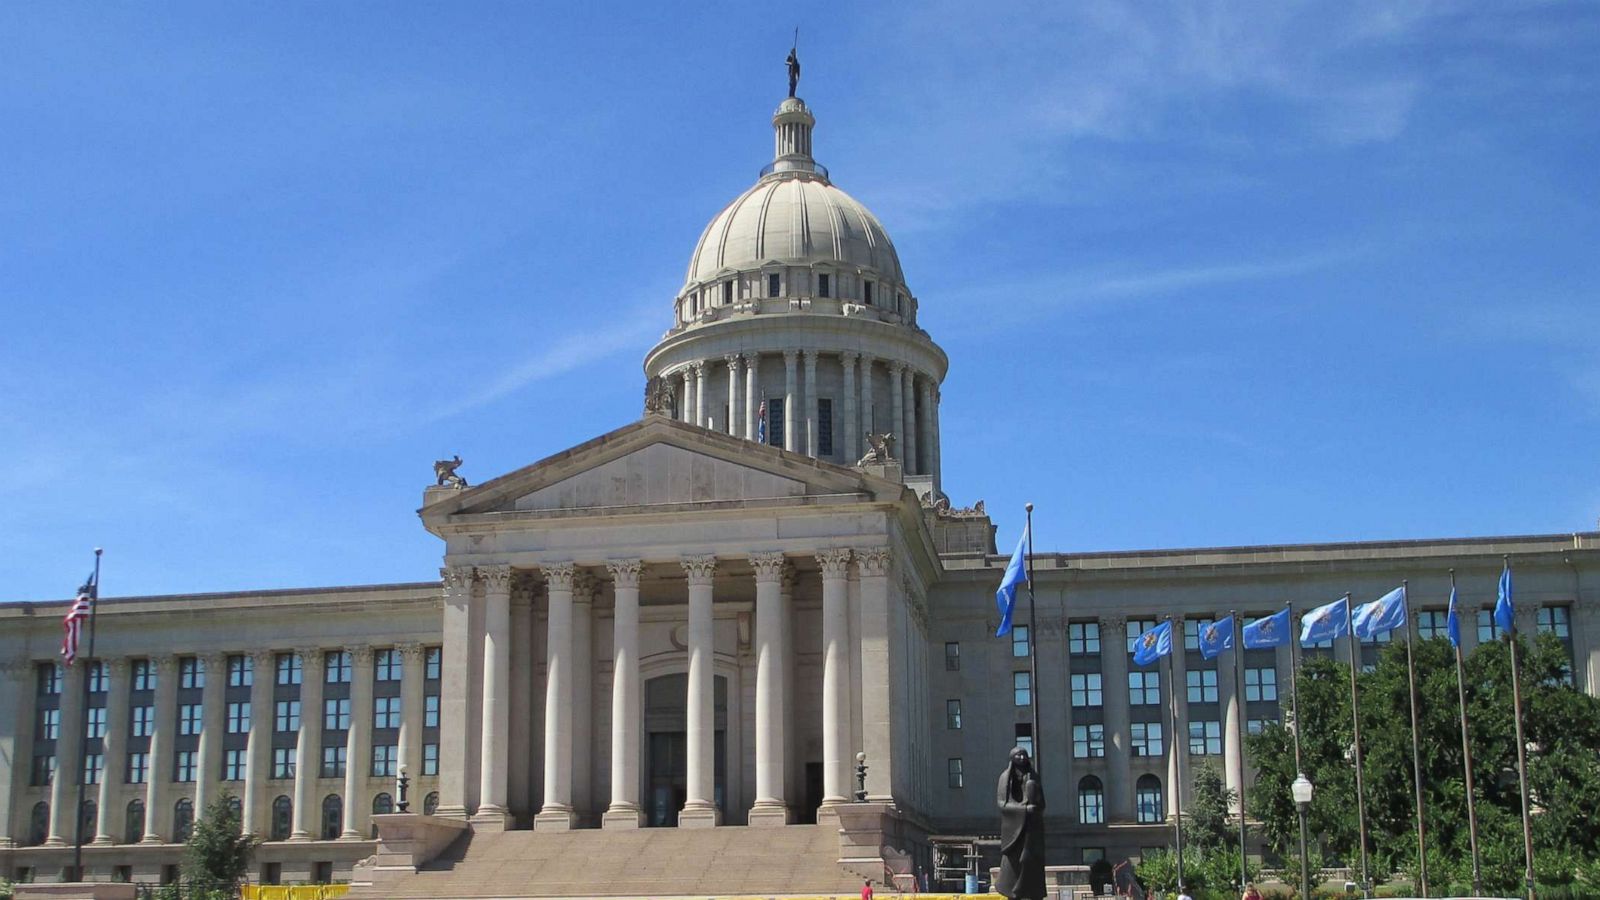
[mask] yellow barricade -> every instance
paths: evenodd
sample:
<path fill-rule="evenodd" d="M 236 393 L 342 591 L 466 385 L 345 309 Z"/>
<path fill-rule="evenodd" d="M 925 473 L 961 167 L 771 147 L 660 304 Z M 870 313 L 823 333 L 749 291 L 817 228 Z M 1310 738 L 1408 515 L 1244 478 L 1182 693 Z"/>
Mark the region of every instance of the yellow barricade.
<path fill-rule="evenodd" d="M 241 889 L 241 900 L 333 900 L 344 897 L 349 891 L 349 884 L 330 884 L 326 885 L 244 885 Z"/>

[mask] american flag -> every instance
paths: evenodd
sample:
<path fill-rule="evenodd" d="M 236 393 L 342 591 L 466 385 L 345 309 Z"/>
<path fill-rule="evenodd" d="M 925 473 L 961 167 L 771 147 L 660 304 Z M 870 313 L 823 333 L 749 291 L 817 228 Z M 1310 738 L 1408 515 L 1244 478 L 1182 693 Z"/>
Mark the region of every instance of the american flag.
<path fill-rule="evenodd" d="M 92 578 L 81 588 L 63 621 L 64 635 L 61 651 L 65 665 L 71 666 L 76 658 L 83 625 L 90 618 L 95 591 L 95 586 Z"/>
<path fill-rule="evenodd" d="M 766 444 L 767 422 L 767 403 L 763 400 L 758 408 L 757 437 L 758 443 Z"/>

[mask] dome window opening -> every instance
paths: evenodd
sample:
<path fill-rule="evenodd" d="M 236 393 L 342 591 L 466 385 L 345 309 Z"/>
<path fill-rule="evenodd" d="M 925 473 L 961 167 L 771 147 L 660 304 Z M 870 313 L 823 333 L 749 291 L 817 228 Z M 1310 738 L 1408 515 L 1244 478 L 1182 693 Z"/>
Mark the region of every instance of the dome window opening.
<path fill-rule="evenodd" d="M 776 298 L 781 296 L 781 279 L 779 274 L 769 274 L 767 277 L 768 285 L 767 297 Z"/>
<path fill-rule="evenodd" d="M 833 415 L 832 400 L 828 398 L 819 398 L 817 402 L 818 410 L 818 457 L 830 457 L 834 454 L 833 443 Z"/>
<path fill-rule="evenodd" d="M 873 305 L 873 282 L 867 280 L 863 280 L 863 300 L 866 305 Z"/>
<path fill-rule="evenodd" d="M 826 298 L 830 297 L 830 276 L 826 273 L 817 273 L 817 295 L 822 298 Z"/>
<path fill-rule="evenodd" d="M 734 284 L 732 279 L 723 283 L 722 287 L 723 305 L 730 305 L 733 301 L 733 294 Z"/>

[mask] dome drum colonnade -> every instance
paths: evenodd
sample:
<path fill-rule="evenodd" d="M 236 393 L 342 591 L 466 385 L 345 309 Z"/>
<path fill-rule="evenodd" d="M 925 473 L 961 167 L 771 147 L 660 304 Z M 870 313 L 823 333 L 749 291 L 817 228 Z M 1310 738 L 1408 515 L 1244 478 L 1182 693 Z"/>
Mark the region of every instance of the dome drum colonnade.
<path fill-rule="evenodd" d="M 916 325 L 917 301 L 905 285 L 896 251 L 878 220 L 858 202 L 831 184 L 825 170 L 810 157 L 812 116 L 799 98 L 788 98 L 773 117 L 778 154 L 757 183 L 713 218 L 696 246 L 684 287 L 676 299 L 675 325 L 645 359 L 646 377 L 663 376 L 674 389 L 679 420 L 750 440 L 757 440 L 761 405 L 768 405 L 767 441 L 786 450 L 848 465 L 868 451 L 867 434 L 892 432 L 896 439 L 894 454 L 907 474 L 931 476 L 936 490 L 940 475 L 939 386 L 949 366 L 945 353 Z"/>

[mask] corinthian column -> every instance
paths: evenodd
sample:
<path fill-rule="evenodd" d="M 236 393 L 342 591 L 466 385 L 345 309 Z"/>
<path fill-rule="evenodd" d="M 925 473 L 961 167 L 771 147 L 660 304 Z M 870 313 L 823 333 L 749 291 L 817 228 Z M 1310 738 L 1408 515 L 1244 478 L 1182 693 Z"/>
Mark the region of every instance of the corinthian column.
<path fill-rule="evenodd" d="M 695 419 L 694 424 L 703 428 L 708 427 L 707 419 L 708 393 L 707 387 L 708 373 L 708 364 L 702 361 L 694 364 L 695 389 L 694 393 L 695 401 Z"/>
<path fill-rule="evenodd" d="M 269 649 L 251 650 L 252 680 L 250 695 L 250 722 L 247 738 L 245 783 L 242 801 L 242 824 L 244 833 L 267 837 L 270 832 L 270 816 L 265 807 L 270 769 L 270 748 L 274 717 L 272 694 L 275 677 L 275 653 Z"/>
<path fill-rule="evenodd" d="M 692 424 L 694 416 L 694 386 L 692 370 L 687 367 L 675 374 L 682 381 L 679 392 L 682 402 L 680 420 L 687 424 Z"/>
<path fill-rule="evenodd" d="M 508 565 L 479 567 L 478 572 L 485 584 L 482 701 L 479 806 L 472 819 L 474 829 L 504 830 L 509 824 L 506 768 L 508 760 L 510 668 L 510 602 L 511 570 Z"/>
<path fill-rule="evenodd" d="M 154 656 L 149 662 L 157 675 L 153 699 L 155 721 L 148 743 L 149 765 L 147 771 L 145 830 L 142 843 L 162 844 L 170 828 L 171 810 L 167 802 L 172 762 L 172 739 L 176 722 L 177 658 L 171 655 Z"/>
<path fill-rule="evenodd" d="M 645 822 L 639 799 L 641 729 L 639 647 L 639 580 L 642 569 L 641 560 L 609 561 L 605 566 L 613 579 L 615 602 L 614 614 L 611 749 L 611 803 L 601 820 L 603 829 L 638 828 Z"/>
<path fill-rule="evenodd" d="M 783 449 L 793 451 L 797 448 L 795 406 L 797 398 L 797 351 L 785 350 L 783 356 L 785 371 L 784 434 Z"/>
<path fill-rule="evenodd" d="M 72 811 L 76 809 L 76 788 L 83 766 L 81 749 L 84 726 L 84 683 L 91 660 L 81 655 L 71 666 L 64 665 L 60 702 L 58 737 L 56 744 L 57 767 L 51 783 L 49 826 L 46 845 L 55 846 L 73 843 L 78 825 Z"/>
<path fill-rule="evenodd" d="M 814 350 L 805 350 L 804 355 L 804 373 L 806 440 L 806 454 L 814 459 L 818 456 L 819 444 L 819 410 L 816 373 L 818 353 Z"/>
<path fill-rule="evenodd" d="M 424 698 L 425 663 L 425 647 L 422 643 L 411 642 L 397 645 L 394 649 L 400 653 L 402 661 L 401 706 L 401 722 L 397 738 L 399 762 L 413 778 L 422 775 L 421 750 L 425 715 Z"/>
<path fill-rule="evenodd" d="M 745 369 L 744 431 L 743 437 L 748 440 L 755 440 L 757 436 L 757 415 L 759 411 L 757 382 L 760 358 L 759 354 L 747 354 L 744 359 Z"/>
<path fill-rule="evenodd" d="M 916 469 L 921 474 L 936 474 L 936 469 L 933 462 L 935 457 L 933 431 L 933 405 L 931 378 L 919 376 L 916 380 L 921 409 L 918 419 L 918 448 L 924 462 Z"/>
<path fill-rule="evenodd" d="M 315 833 L 320 814 L 320 803 L 316 797 L 316 782 L 320 772 L 321 736 L 323 717 L 323 700 L 324 654 L 320 648 L 308 647 L 295 651 L 301 660 L 302 680 L 300 688 L 300 726 L 297 738 L 291 841 L 309 841 L 321 836 Z"/>
<path fill-rule="evenodd" d="M 822 628 L 823 650 L 822 716 L 823 720 L 823 807 L 847 802 L 849 794 L 850 678 L 848 612 L 848 565 L 851 555 L 848 549 L 823 550 L 817 554 L 823 582 Z"/>
<path fill-rule="evenodd" d="M 480 650 L 472 639 L 474 567 L 469 566 L 440 568 L 443 590 L 442 639 L 442 658 L 445 663 L 441 672 L 440 699 L 440 804 L 435 814 L 463 820 L 467 816 L 469 784 L 475 786 L 476 745 L 468 726 L 471 717 L 471 689 L 474 658 Z"/>
<path fill-rule="evenodd" d="M 843 382 L 843 452 L 841 456 L 846 464 L 852 463 L 862 455 L 858 441 L 858 429 L 859 417 L 855 375 L 858 355 L 854 353 L 843 353 L 841 359 Z"/>
<path fill-rule="evenodd" d="M 861 408 L 860 412 L 861 430 L 863 435 L 879 430 L 874 420 L 873 360 L 871 356 L 864 354 L 860 357 Z M 865 452 L 865 440 L 851 451 L 859 459 Z"/>
<path fill-rule="evenodd" d="M 904 404 L 904 365 L 897 362 L 889 364 L 889 389 L 891 397 L 891 428 L 897 441 L 895 455 L 900 461 L 905 472 L 909 474 L 911 470 L 905 459 L 908 445 Z"/>
<path fill-rule="evenodd" d="M 903 465 L 905 474 L 921 474 L 922 470 L 918 460 L 920 442 L 918 438 L 918 418 L 915 392 L 914 387 L 915 371 L 908 368 L 902 372 L 901 389 L 904 395 L 903 402 L 904 406 Z"/>
<path fill-rule="evenodd" d="M 129 677 L 131 667 L 128 659 L 120 658 L 106 662 L 110 679 L 107 707 L 106 729 L 102 737 L 102 757 L 104 761 L 98 792 L 97 806 L 98 816 L 93 842 L 99 845 L 116 844 L 115 831 L 118 818 L 113 812 L 125 772 L 125 739 L 128 729 L 130 684 Z"/>
<path fill-rule="evenodd" d="M 738 424 L 742 418 L 739 411 L 739 393 L 740 383 L 739 372 L 741 360 L 739 354 L 729 354 L 724 357 L 727 368 L 727 402 L 726 433 L 732 436 L 738 436 L 739 430 Z"/>
<path fill-rule="evenodd" d="M 364 786 L 371 763 L 371 730 L 374 713 L 373 690 L 373 649 L 366 645 L 354 645 L 345 648 L 352 660 L 350 695 L 351 715 L 347 737 L 343 812 L 344 820 L 340 840 L 360 840 L 365 838 L 364 830 L 369 813 Z"/>
<path fill-rule="evenodd" d="M 1126 619 L 1120 616 L 1099 618 L 1100 640 L 1100 660 L 1103 672 L 1102 694 L 1107 762 L 1105 787 L 1106 821 L 1120 823 L 1134 821 L 1135 817 L 1129 782 L 1131 751 L 1131 727 L 1128 680 L 1128 654 L 1126 646 Z"/>
<path fill-rule="evenodd" d="M 748 818 L 749 825 L 756 826 L 789 824 L 790 818 L 784 788 L 786 735 L 785 682 L 781 652 L 787 628 L 782 605 L 782 581 L 786 573 L 787 563 L 782 553 L 752 554 L 750 560 L 755 570 L 756 594 L 755 650 L 757 659 L 755 729 L 756 773 L 756 798 Z"/>
<path fill-rule="evenodd" d="M 679 818 L 679 827 L 710 827 L 720 824 L 720 811 L 715 804 L 714 781 L 714 666 L 713 581 L 716 564 L 715 556 L 685 558 L 682 562 L 688 581 L 688 666 L 686 707 L 687 739 L 686 756 L 687 768 L 686 801 Z"/>
<path fill-rule="evenodd" d="M 545 712 L 544 781 L 544 805 L 535 818 L 535 831 L 569 831 L 575 825 L 576 819 L 572 804 L 572 734 L 571 729 L 573 588 L 577 570 L 572 563 L 553 563 L 542 566 L 547 582 L 548 604 L 547 672 Z"/>
<path fill-rule="evenodd" d="M 227 682 L 227 655 L 222 653 L 208 653 L 200 657 L 206 674 L 202 694 L 202 726 L 198 744 L 195 802 L 196 818 L 203 817 L 210 805 L 216 798 L 220 775 L 224 722 L 224 698 Z"/>

